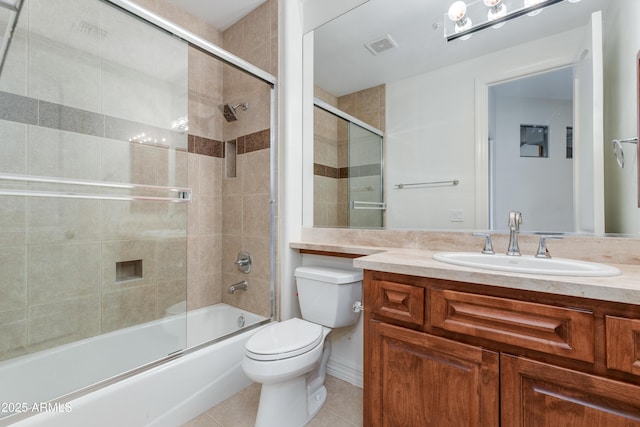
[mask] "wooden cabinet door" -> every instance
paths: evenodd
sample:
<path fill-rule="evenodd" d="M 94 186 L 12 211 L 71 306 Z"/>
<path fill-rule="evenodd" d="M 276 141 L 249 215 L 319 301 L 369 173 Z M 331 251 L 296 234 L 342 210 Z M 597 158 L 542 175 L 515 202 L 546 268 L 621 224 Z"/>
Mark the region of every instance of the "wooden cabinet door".
<path fill-rule="evenodd" d="M 370 427 L 490 427 L 499 425 L 499 357 L 497 353 L 449 340 L 375 321 L 369 321 L 365 352 L 365 380 L 364 425 Z"/>
<path fill-rule="evenodd" d="M 640 427 L 640 387 L 527 359 L 503 354 L 500 359 L 501 379 L 501 414 L 502 426 L 515 427 Z"/>

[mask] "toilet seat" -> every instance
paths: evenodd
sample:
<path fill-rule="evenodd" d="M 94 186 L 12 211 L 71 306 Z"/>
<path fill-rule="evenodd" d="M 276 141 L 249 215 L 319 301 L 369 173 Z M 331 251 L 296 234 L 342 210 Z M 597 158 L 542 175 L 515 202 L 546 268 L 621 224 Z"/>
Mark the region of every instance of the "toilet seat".
<path fill-rule="evenodd" d="M 321 344 L 324 340 L 323 328 L 319 325 L 296 318 L 273 324 L 266 327 L 254 334 L 248 341 L 245 346 L 247 357 L 260 361 L 269 361 L 280 360 L 294 357 L 306 353 Z"/>

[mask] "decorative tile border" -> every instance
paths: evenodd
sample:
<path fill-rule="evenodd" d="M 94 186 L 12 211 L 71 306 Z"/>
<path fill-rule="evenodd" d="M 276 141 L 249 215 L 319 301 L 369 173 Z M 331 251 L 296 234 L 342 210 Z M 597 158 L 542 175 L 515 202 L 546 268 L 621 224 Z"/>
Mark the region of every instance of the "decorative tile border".
<path fill-rule="evenodd" d="M 270 129 L 265 129 L 257 132 L 236 138 L 237 150 L 237 154 L 243 154 L 260 150 L 270 148 Z"/>
<path fill-rule="evenodd" d="M 187 148 L 180 140 L 185 137 L 184 133 L 161 128 L 141 123 L 49 102 L 7 92 L 0 91 L 0 120 L 4 120 L 106 138 L 167 148 L 174 146 L 175 149 L 197 154 L 215 157 L 224 158 L 224 142 L 190 134 L 186 135 L 187 141 Z M 270 129 L 267 129 L 236 138 L 237 154 L 242 154 L 270 148 Z"/>
<path fill-rule="evenodd" d="M 173 147 L 178 150 L 186 150 L 185 144 L 181 140 L 185 137 L 184 133 L 161 128 L 120 118 L 49 102 L 25 96 L 0 91 L 0 119 L 21 123 L 111 139 L 163 147 Z M 139 138 L 144 134 L 144 139 Z"/>
<path fill-rule="evenodd" d="M 381 164 L 370 164 L 357 166 L 337 168 L 316 163 L 314 163 L 314 175 L 338 179 L 353 177 L 357 177 L 376 176 L 381 175 Z"/>
<path fill-rule="evenodd" d="M 224 158 L 224 142 L 189 134 L 188 137 L 188 152 L 203 155 L 220 158 Z"/>

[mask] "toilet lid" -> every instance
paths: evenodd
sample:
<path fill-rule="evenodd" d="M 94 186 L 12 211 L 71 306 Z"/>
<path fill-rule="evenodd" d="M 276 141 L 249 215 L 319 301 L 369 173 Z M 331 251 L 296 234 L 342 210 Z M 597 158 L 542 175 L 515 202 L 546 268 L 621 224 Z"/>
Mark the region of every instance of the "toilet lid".
<path fill-rule="evenodd" d="M 247 356 L 256 360 L 276 360 L 290 358 L 307 352 L 319 345 L 323 340 L 323 330 L 322 326 L 306 321 L 294 318 L 283 322 L 275 323 L 264 328 L 255 333 L 248 341 L 245 346 L 247 351 Z"/>

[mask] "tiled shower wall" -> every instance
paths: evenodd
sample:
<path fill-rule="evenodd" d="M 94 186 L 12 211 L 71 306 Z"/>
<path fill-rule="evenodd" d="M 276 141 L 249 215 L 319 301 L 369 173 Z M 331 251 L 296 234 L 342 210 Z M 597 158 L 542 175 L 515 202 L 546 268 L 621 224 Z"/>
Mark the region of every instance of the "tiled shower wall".
<path fill-rule="evenodd" d="M 161 317 L 168 306 L 185 299 L 185 285 L 189 309 L 205 306 L 224 300 L 257 313 L 269 315 L 269 208 L 268 191 L 269 163 L 269 119 L 269 86 L 240 78 L 236 96 L 250 103 L 248 112 L 239 112 L 241 122 L 228 127 L 217 107 L 232 93 L 225 90 L 225 70 L 219 62 L 176 41 L 176 53 L 167 53 L 167 35 L 140 24 L 130 35 L 117 26 L 123 15 L 98 2 L 82 0 L 28 0 L 4 73 L 15 77 L 3 79 L 0 115 L 0 133 L 4 146 L 0 164 L 1 172 L 193 187 L 193 204 L 145 205 L 120 202 L 32 199 L 5 196 L 0 207 L 0 261 L 2 265 L 0 309 L 0 360 Z M 236 36 L 235 53 L 275 74 L 277 61 L 277 1 L 271 0 L 228 30 Z M 139 0 L 140 4 L 221 46 L 226 35 L 164 0 Z M 249 276 L 251 291 L 226 297 L 225 289 L 233 280 L 237 247 L 252 252 L 256 268 Z M 113 264 L 118 260 L 143 259 L 144 279 L 113 287 Z M 226 138 L 237 139 L 238 146 L 248 147 L 238 153 L 238 177 L 226 179 L 222 141 Z M 110 37 L 124 67 L 106 65 L 90 54 Z M 51 37 L 68 37 L 67 46 L 37 48 L 40 39 L 26 40 L 24 32 L 30 26 Z M 189 134 L 163 131 L 178 111 L 185 111 L 188 102 Z M 139 123 L 151 124 L 147 135 L 155 136 L 159 145 L 126 142 Z M 189 89 L 164 97 L 176 84 L 163 85 L 160 80 L 187 79 Z M 21 123 L 14 118 L 35 105 L 35 123 Z M 113 28 L 91 22 L 115 12 Z M 119 77 L 142 75 L 147 85 L 130 84 Z M 224 214 L 223 195 L 237 198 L 229 208 L 233 214 Z M 52 17 L 66 25 L 64 34 L 55 34 Z M 60 80 L 59 90 L 51 91 L 51 80 Z M 19 102 L 6 103 L 11 94 L 20 95 Z M 188 64 L 188 69 L 176 69 L 176 64 Z M 98 76 L 99 85 L 90 77 Z"/>
<path fill-rule="evenodd" d="M 169 122 L 187 113 L 187 52 L 186 45 L 100 2 L 81 0 L 29 0 L 25 4 L 1 81 L 0 137 L 2 142 L 0 170 L 4 173 L 156 185 L 187 186 L 187 135 L 169 130 Z M 162 317 L 166 308 L 184 298 L 186 283 L 186 204 L 3 196 L 0 206 L 0 344 L 0 359 L 8 358 Z M 117 262 L 140 260 L 142 276 L 130 281 L 115 277 Z M 88 192 L 92 190 L 31 183 L 29 190 Z M 4 187 L 25 188 L 25 184 L 5 182 Z M 144 144 L 128 142 L 132 139 L 152 139 Z"/>
<path fill-rule="evenodd" d="M 262 315 L 269 316 L 270 207 L 269 200 L 270 156 L 270 86 L 242 72 L 221 63 L 196 49 L 189 48 L 189 185 L 194 189 L 194 202 L 188 209 L 188 308 L 193 309 L 220 302 L 225 302 Z M 277 76 L 278 49 L 277 0 L 269 0 L 224 31 L 219 31 L 166 0 L 138 0 L 140 4 L 161 15 L 249 62 Z M 226 122 L 218 107 L 226 102 L 232 105 L 248 102 L 248 110 L 237 110 L 238 121 Z M 237 253 L 242 250 L 251 253 L 254 264 L 252 272 L 247 275 L 239 272 L 235 264 Z M 235 177 L 230 176 L 225 160 L 225 141 L 234 142 L 237 149 Z M 249 280 L 249 291 L 227 294 L 227 286 L 245 279 Z"/>
<path fill-rule="evenodd" d="M 345 227 L 349 226 L 348 210 L 349 194 L 348 184 L 349 170 L 349 148 L 348 143 L 349 131 L 347 122 L 315 107 L 314 118 L 314 226 Z M 319 87 L 314 87 L 314 96 L 350 115 L 384 132 L 385 126 L 385 85 L 381 85 L 338 97 Z"/>

